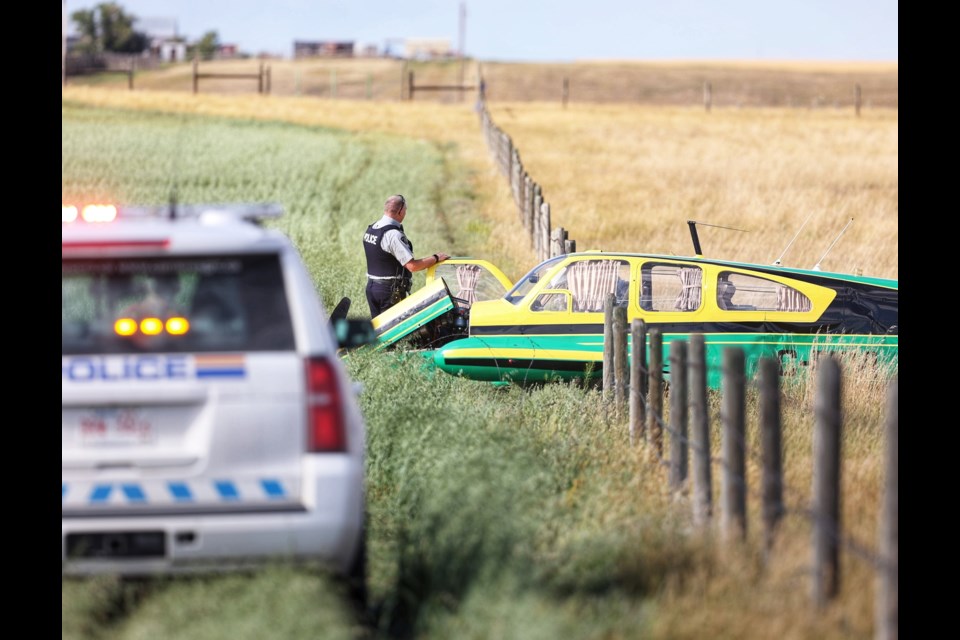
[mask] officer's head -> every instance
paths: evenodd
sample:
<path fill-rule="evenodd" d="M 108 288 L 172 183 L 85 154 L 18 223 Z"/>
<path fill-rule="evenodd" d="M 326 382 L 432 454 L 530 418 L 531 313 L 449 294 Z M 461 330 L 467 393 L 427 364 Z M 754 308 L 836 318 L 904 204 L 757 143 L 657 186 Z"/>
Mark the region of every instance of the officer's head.
<path fill-rule="evenodd" d="M 389 197 L 385 202 L 384 209 L 384 213 L 394 218 L 398 219 L 405 215 L 407 206 L 404 196 L 397 194 Z"/>

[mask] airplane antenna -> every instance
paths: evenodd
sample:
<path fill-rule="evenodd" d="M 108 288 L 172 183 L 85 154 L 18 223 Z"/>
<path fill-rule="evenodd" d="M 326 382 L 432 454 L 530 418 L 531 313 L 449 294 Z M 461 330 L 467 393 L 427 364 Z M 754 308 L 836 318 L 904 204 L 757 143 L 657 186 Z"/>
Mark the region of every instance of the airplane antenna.
<path fill-rule="evenodd" d="M 782 260 L 784 256 L 798 236 L 813 214 L 811 213 L 804 222 L 790 241 L 778 258 L 774 261 L 773 265 L 779 266 L 782 264 Z"/>
<path fill-rule="evenodd" d="M 852 224 L 854 218 L 851 217 L 847 224 L 841 231 L 827 250 L 821 257 L 814 266 L 811 270 L 817 271 L 821 271 L 820 265 L 822 261 L 835 245 L 846 231 L 848 227 Z"/>
<path fill-rule="evenodd" d="M 700 224 L 704 226 L 724 229 L 744 232 L 748 232 L 748 231 L 741 229 L 725 226 L 705 223 L 692 220 L 688 220 L 687 223 L 690 231 L 691 237 L 694 247 L 695 255 L 698 257 L 702 257 L 702 252 L 696 225 Z"/>
<path fill-rule="evenodd" d="M 176 183 L 171 190 L 169 201 L 169 210 L 168 214 L 170 219 L 172 220 L 176 219 L 177 215 L 177 201 L 178 203 Z"/>

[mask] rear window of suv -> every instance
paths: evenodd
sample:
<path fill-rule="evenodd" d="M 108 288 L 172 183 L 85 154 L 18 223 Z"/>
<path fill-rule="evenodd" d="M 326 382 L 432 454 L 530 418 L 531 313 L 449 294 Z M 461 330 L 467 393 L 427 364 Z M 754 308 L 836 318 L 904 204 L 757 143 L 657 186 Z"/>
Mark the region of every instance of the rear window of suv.
<path fill-rule="evenodd" d="M 294 336 L 279 258 L 276 254 L 250 255 L 239 256 L 87 259 L 63 259 L 62 264 L 62 355 L 294 350 Z"/>

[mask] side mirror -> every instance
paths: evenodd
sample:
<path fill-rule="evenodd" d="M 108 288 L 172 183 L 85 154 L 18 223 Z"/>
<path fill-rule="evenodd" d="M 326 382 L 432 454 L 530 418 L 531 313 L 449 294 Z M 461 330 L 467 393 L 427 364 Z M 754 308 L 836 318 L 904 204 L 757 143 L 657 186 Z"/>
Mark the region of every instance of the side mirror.
<path fill-rule="evenodd" d="M 332 323 L 333 329 L 339 348 L 348 349 L 359 347 L 376 341 L 376 335 L 371 321 L 367 319 L 335 318 Z"/>

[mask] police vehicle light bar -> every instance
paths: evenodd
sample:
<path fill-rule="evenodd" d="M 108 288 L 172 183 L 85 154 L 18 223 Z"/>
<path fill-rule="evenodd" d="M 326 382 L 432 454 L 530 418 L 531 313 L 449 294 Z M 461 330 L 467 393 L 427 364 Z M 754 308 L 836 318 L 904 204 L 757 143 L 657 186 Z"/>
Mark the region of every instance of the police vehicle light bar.
<path fill-rule="evenodd" d="M 132 205 L 88 204 L 80 206 L 71 204 L 62 204 L 62 225 L 76 222 L 99 223 L 108 223 L 120 219 L 136 219 L 157 218 L 176 219 L 210 217 L 221 217 L 252 221 L 256 221 L 272 218 L 277 218 L 283 215 L 282 205 L 275 203 L 217 203 L 209 204 Z"/>

